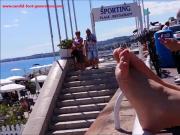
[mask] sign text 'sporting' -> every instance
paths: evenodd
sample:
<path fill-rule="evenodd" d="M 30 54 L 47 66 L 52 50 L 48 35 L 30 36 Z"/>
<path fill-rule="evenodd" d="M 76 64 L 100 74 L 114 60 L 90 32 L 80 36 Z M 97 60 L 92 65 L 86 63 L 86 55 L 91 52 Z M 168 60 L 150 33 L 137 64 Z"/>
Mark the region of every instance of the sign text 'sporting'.
<path fill-rule="evenodd" d="M 135 3 L 132 3 L 128 4 L 124 4 L 120 5 L 108 6 L 104 7 L 103 5 L 101 8 L 96 8 L 92 9 L 92 13 L 94 18 L 94 21 L 102 21 L 109 20 L 118 19 L 122 18 L 133 17 L 137 16 L 138 12 L 139 14 L 138 9 L 139 9 L 137 4 Z"/>

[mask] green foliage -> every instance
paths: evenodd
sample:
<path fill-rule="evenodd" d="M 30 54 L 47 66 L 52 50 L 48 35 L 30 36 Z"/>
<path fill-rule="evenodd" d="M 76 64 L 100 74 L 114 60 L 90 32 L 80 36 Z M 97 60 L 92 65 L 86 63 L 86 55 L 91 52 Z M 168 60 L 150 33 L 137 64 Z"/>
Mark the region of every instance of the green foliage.
<path fill-rule="evenodd" d="M 23 115 L 24 115 L 24 112 L 20 105 L 16 104 L 15 104 L 11 106 L 8 105 L 3 103 L 4 104 L 0 104 L 0 126 L 7 125 L 14 125 L 20 123 L 26 123 L 27 120 L 25 119 Z"/>
<path fill-rule="evenodd" d="M 62 49 L 70 49 L 72 46 L 73 40 L 69 39 L 64 39 L 66 40 L 62 40 L 61 42 L 62 43 L 57 46 L 60 47 Z"/>

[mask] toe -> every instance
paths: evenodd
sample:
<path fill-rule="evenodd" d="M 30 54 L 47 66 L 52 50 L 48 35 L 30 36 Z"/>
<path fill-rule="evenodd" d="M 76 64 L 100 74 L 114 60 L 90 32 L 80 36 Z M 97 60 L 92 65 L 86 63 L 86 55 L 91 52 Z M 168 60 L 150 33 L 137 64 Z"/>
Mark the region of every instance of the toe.
<path fill-rule="evenodd" d="M 113 55 L 115 59 L 117 62 L 118 64 L 120 60 L 119 55 L 123 50 L 122 48 L 118 48 L 113 51 Z"/>
<path fill-rule="evenodd" d="M 123 55 L 121 55 L 119 64 L 117 65 L 116 70 L 116 76 L 118 79 L 119 80 L 126 80 L 128 78 L 129 72 L 129 58 L 127 53 L 123 53 Z"/>

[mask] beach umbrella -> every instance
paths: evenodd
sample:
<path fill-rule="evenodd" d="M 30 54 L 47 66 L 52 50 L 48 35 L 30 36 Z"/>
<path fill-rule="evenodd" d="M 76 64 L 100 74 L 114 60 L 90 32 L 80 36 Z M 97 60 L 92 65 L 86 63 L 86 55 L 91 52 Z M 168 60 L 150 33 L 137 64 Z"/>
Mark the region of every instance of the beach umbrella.
<path fill-rule="evenodd" d="M 46 65 L 36 66 L 29 68 L 29 69 L 33 70 L 38 69 L 50 67 L 52 66 L 52 64 L 48 64 Z"/>
<path fill-rule="evenodd" d="M 11 69 L 11 71 L 18 71 L 22 70 L 18 68 L 15 68 Z"/>
<path fill-rule="evenodd" d="M 9 85 L 5 85 L 0 87 L 0 91 L 1 93 L 10 92 L 24 90 L 25 88 L 25 86 L 18 84 L 7 84 Z"/>
<path fill-rule="evenodd" d="M 8 77 L 7 79 L 12 81 L 16 81 L 17 80 L 18 81 L 23 80 L 27 80 L 25 77 L 21 76 L 10 76 L 12 77 Z"/>
<path fill-rule="evenodd" d="M 36 76 L 36 77 L 31 79 L 31 82 L 36 82 L 36 78 L 37 80 L 37 82 L 44 82 L 46 80 L 47 76 L 48 75 L 38 75 L 40 76 Z"/>
<path fill-rule="evenodd" d="M 42 66 L 34 66 L 30 68 L 29 69 L 33 70 L 42 68 Z"/>
<path fill-rule="evenodd" d="M 39 83 L 37 79 L 37 77 L 35 77 L 36 90 L 37 91 L 39 92 L 41 88 Z"/>
<path fill-rule="evenodd" d="M 31 65 L 33 66 L 40 66 L 40 64 L 36 63 L 36 64 Z"/>
<path fill-rule="evenodd" d="M 43 65 L 41 66 L 46 68 L 47 67 L 51 67 L 53 65 L 51 64 L 46 64 L 48 65 Z"/>
<path fill-rule="evenodd" d="M 13 81 L 6 79 L 1 79 L 0 81 L 0 85 L 5 85 L 9 84 L 14 83 Z"/>

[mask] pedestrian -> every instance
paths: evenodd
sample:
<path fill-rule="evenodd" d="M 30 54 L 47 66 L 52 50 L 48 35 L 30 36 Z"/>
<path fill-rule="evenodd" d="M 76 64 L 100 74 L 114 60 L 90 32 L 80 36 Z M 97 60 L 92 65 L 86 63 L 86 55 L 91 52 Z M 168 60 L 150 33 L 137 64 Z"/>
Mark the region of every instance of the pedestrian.
<path fill-rule="evenodd" d="M 92 67 L 92 69 L 96 69 L 100 68 L 98 66 L 98 51 L 96 43 L 97 43 L 97 40 L 95 35 L 91 33 L 90 29 L 87 29 L 86 32 L 86 47 L 88 59 Z"/>
<path fill-rule="evenodd" d="M 83 39 L 80 35 L 80 31 L 76 31 L 78 32 L 75 32 L 76 37 L 75 38 L 73 41 L 73 43 L 72 50 L 73 48 L 72 55 L 74 56 L 76 63 L 75 61 L 75 66 L 77 69 L 84 70 L 84 62 L 83 47 Z"/>

